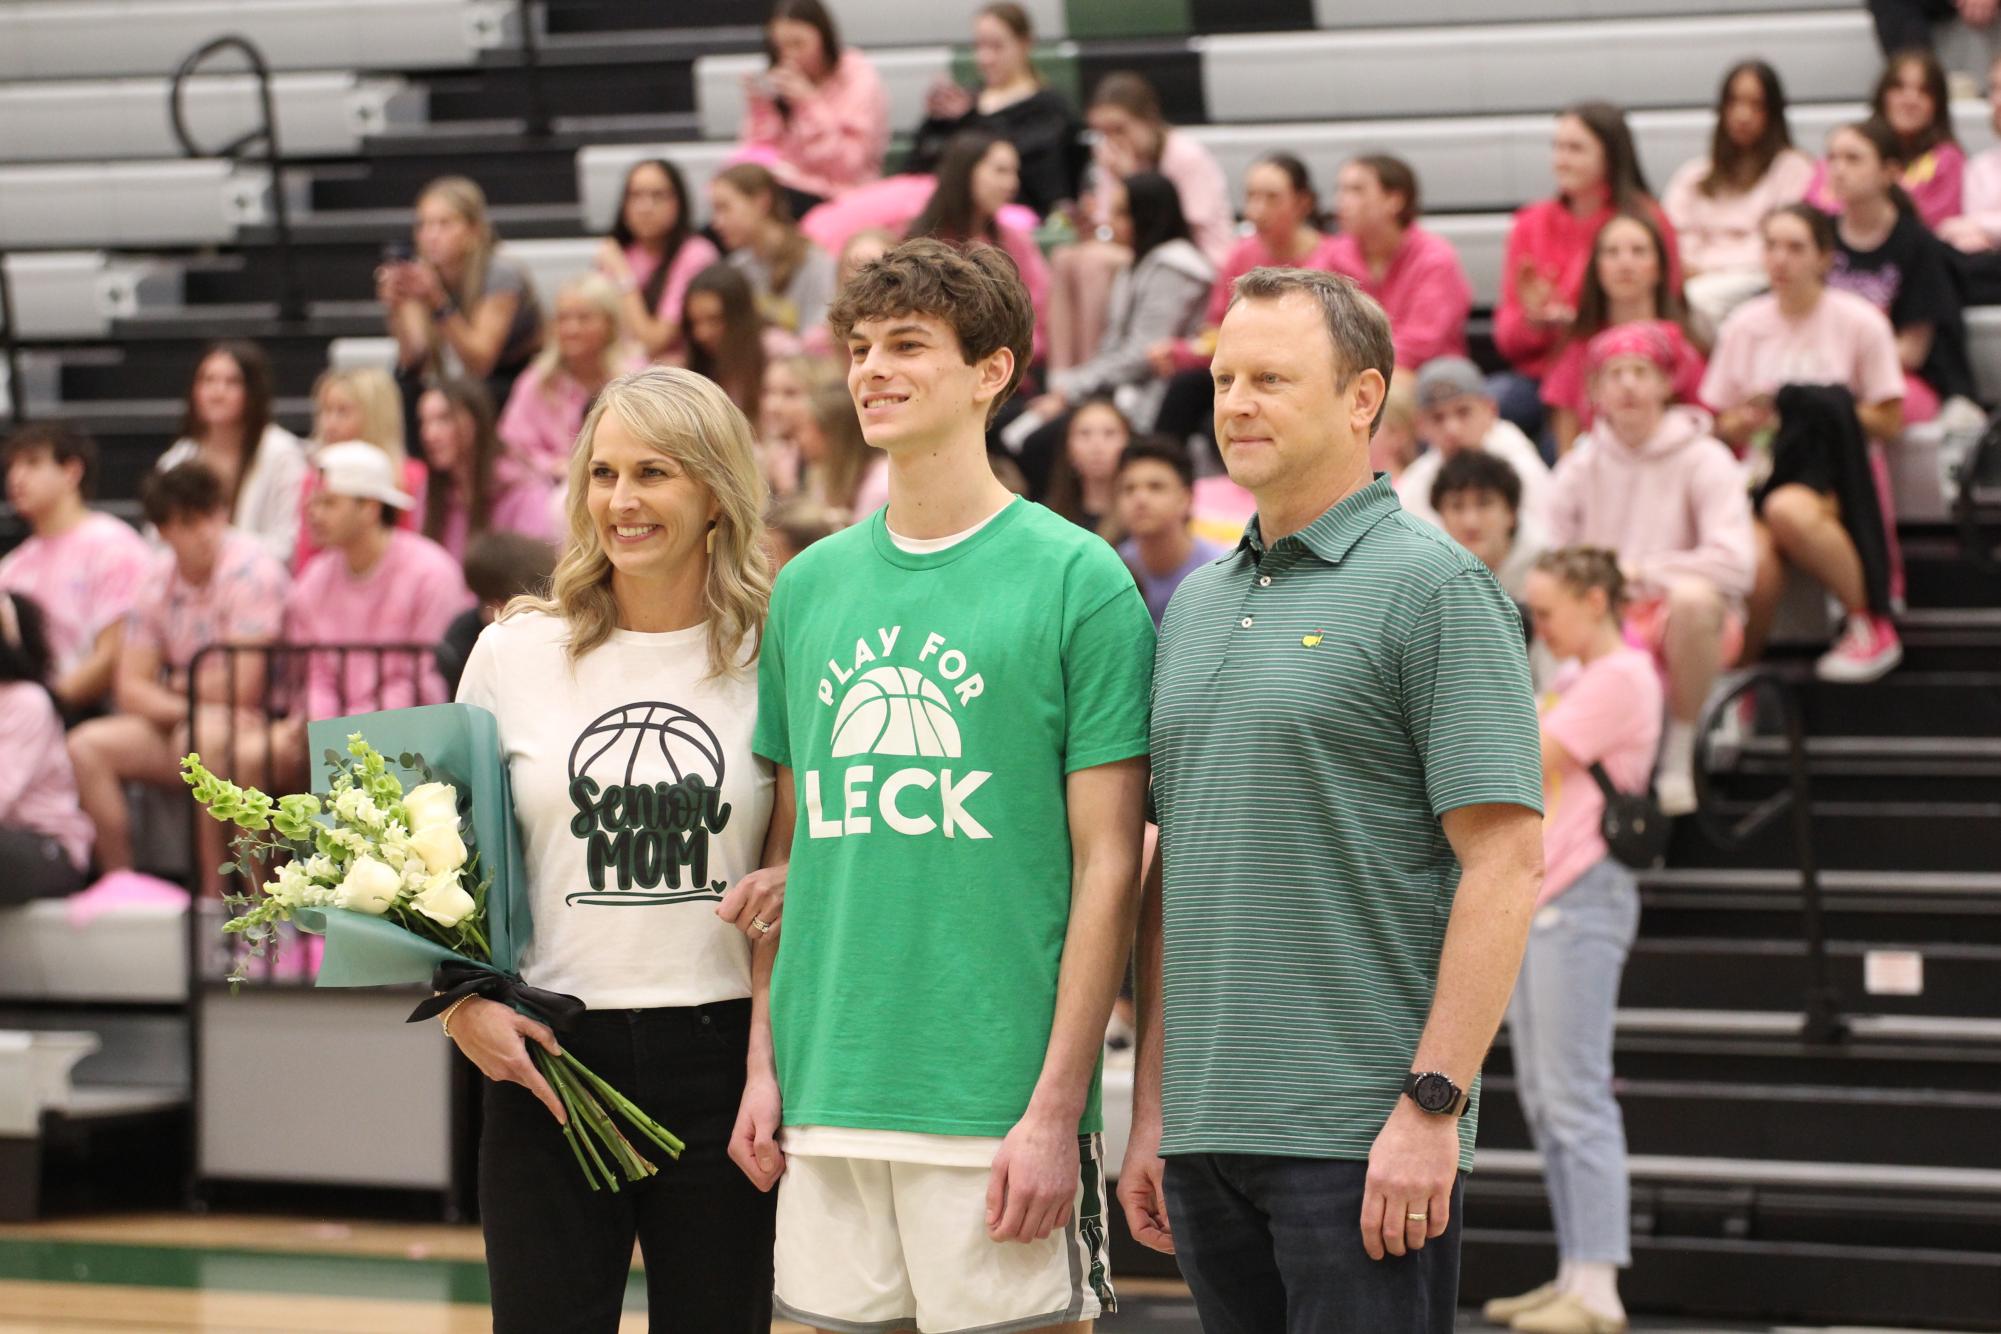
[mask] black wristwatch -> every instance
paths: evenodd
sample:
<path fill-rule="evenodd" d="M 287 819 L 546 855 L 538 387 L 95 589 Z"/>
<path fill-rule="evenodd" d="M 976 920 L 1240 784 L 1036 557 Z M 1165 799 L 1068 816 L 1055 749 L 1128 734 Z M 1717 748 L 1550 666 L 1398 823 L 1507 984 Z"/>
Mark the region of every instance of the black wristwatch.
<path fill-rule="evenodd" d="M 1402 1090 L 1421 1109 L 1429 1114 L 1456 1117 L 1462 1116 L 1468 1107 L 1469 1097 L 1448 1075 L 1436 1072 L 1410 1072 Z"/>

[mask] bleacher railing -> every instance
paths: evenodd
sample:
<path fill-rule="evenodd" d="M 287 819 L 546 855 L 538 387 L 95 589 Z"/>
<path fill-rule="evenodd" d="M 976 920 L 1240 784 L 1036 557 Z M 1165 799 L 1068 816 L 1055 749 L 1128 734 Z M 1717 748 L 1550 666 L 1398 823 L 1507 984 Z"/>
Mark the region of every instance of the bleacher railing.
<path fill-rule="evenodd" d="M 18 333 L 6 252 L 0 250 L 0 364 L 5 366 L 9 426 L 17 427 L 26 422 L 25 391 L 20 375 L 18 356 Z"/>
<path fill-rule="evenodd" d="M 1814 1044 L 1839 1044 L 1849 1033 L 1831 977 L 1825 931 L 1823 899 L 1812 829 L 1811 789 L 1803 718 L 1796 686 L 1769 670 L 1759 670 L 1741 680 L 1711 702 L 1700 729 L 1695 766 L 1698 825 L 1711 841 L 1724 848 L 1739 848 L 1782 814 L 1790 814 L 1793 847 L 1800 878 L 1803 936 L 1807 954 L 1808 988 L 1804 1000 L 1802 1036 Z M 1774 704 L 1781 721 L 1787 756 L 1787 783 L 1733 823 L 1726 824 L 1720 816 L 1710 779 L 1711 741 L 1720 719 L 1746 696 L 1757 696 Z"/>
<path fill-rule="evenodd" d="M 541 7 L 532 0 L 519 0 L 517 11 L 520 56 L 525 82 L 526 101 L 523 130 L 528 137 L 538 139 L 548 137 L 552 127 L 542 75 L 537 24 L 537 17 Z"/>
<path fill-rule="evenodd" d="M 291 322 L 303 321 L 305 310 L 294 266 L 291 226 L 282 172 L 283 163 L 271 86 L 272 75 L 268 61 L 256 45 L 243 36 L 232 34 L 212 39 L 183 60 L 173 76 L 169 98 L 171 128 L 188 157 L 219 157 L 242 161 L 259 144 L 269 177 L 279 265 L 278 313 L 281 320 Z M 213 151 L 203 151 L 187 128 L 183 102 L 185 84 L 211 56 L 225 50 L 236 50 L 247 60 L 258 83 L 261 125 Z"/>

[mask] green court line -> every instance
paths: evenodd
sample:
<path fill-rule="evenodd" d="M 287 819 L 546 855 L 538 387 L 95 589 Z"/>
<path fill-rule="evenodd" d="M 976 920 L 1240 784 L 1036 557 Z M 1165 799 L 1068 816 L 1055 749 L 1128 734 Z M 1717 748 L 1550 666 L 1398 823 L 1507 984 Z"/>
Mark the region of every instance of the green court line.
<path fill-rule="evenodd" d="M 0 1240 L 0 1280 L 155 1287 L 271 1294 L 308 1295 L 484 1305 L 491 1299 L 485 1262 L 348 1255 L 321 1255 L 229 1248 L 147 1246 L 54 1240 Z M 646 1309 L 644 1275 L 635 1270 L 628 1280 L 623 1305 L 628 1310 Z"/>

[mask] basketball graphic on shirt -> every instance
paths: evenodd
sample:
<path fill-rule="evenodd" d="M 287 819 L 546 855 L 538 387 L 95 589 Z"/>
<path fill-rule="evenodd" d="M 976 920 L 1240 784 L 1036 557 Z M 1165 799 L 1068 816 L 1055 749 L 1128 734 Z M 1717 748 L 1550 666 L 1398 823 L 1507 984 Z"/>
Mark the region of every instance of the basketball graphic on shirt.
<path fill-rule="evenodd" d="M 720 789 L 726 771 L 721 745 L 714 731 L 694 713 L 677 705 L 657 701 L 632 703 L 606 712 L 585 729 L 573 746 L 568 765 L 570 780 L 589 776 L 602 787 L 663 781 L 678 783 L 690 774 L 698 775 L 709 788 Z"/>
<path fill-rule="evenodd" d="M 835 714 L 831 752 L 834 757 L 873 754 L 958 758 L 961 753 L 961 736 L 944 691 L 915 669 L 883 665 L 869 670 L 850 685 Z"/>

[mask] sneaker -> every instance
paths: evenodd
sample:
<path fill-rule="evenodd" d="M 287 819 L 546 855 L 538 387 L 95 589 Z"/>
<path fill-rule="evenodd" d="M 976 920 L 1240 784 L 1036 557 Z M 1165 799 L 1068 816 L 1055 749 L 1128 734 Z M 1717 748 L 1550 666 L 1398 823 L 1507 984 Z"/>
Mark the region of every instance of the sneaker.
<path fill-rule="evenodd" d="M 1902 647 L 1894 627 L 1887 617 L 1850 617 L 1842 638 L 1816 663 L 1815 674 L 1823 682 L 1858 684 L 1878 680 L 1896 667 L 1902 660 Z"/>
<path fill-rule="evenodd" d="M 1625 1334 L 1629 1323 L 1623 1318 L 1606 1317 L 1590 1309 L 1574 1294 L 1560 1293 L 1550 1302 L 1517 1316 L 1509 1327 L 1515 1331 L 1527 1331 L 1531 1334 Z"/>
<path fill-rule="evenodd" d="M 1482 1309 L 1482 1316 L 1488 1323 L 1508 1327 L 1516 1317 L 1541 1308 L 1557 1300 L 1563 1294 L 1552 1280 L 1529 1292 L 1517 1296 L 1492 1299 L 1485 1303 Z"/>

